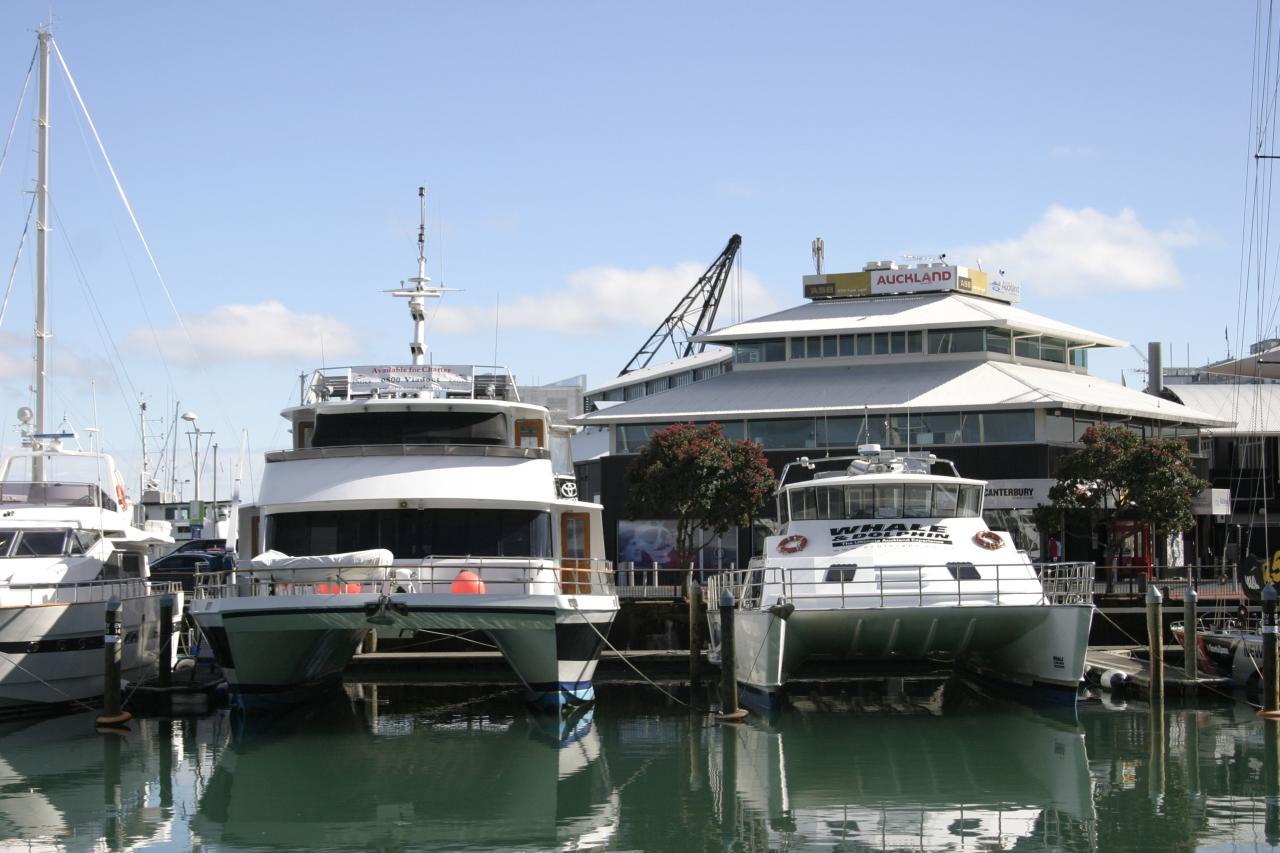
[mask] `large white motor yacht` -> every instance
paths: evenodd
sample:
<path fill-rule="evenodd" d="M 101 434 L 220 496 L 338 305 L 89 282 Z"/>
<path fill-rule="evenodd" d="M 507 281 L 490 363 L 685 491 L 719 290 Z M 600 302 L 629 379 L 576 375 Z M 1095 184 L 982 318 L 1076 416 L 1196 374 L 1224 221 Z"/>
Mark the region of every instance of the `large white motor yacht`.
<path fill-rule="evenodd" d="M 419 230 L 419 275 L 394 295 L 407 297 L 415 330 L 411 365 L 326 368 L 312 374 L 299 405 L 282 412 L 292 425 L 293 449 L 268 453 L 255 517 L 247 526 L 247 542 L 235 578 L 197 590 L 190 613 L 207 639 L 241 707 L 296 701 L 311 686 L 337 679 L 364 637 L 370 632 L 476 632 L 492 639 L 537 703 L 570 704 L 593 699 L 592 673 L 618 606 L 611 566 L 605 560 L 600 505 L 576 500 L 567 428 L 554 427 L 547 409 L 520 402 L 514 380 L 504 368 L 425 364 L 423 302 L 444 292 L 426 285 L 423 229 Z"/>
<path fill-rule="evenodd" d="M 983 481 L 932 473 L 938 460 L 930 454 L 901 454 L 867 444 L 858 456 L 799 461 L 785 467 L 777 494 L 780 532 L 765 539 L 764 554 L 728 580 L 738 599 L 735 613 L 736 673 L 749 698 L 768 705 L 802 665 L 810 661 L 848 661 L 851 672 L 860 664 L 951 661 L 979 674 L 1037 692 L 1027 697 L 1073 702 L 1082 674 L 1092 612 L 1092 564 L 1034 566 L 1005 533 L 989 530 L 982 518 Z M 786 482 L 795 468 L 812 470 L 812 479 Z M 718 626 L 713 619 L 713 643 L 718 642 Z"/>
<path fill-rule="evenodd" d="M 181 585 L 148 583 L 147 548 L 159 539 L 134 527 L 121 479 L 110 455 L 61 448 L 63 436 L 30 436 L 31 449 L 10 454 L 0 472 L 0 711 L 17 711 L 95 699 L 103 694 L 105 618 L 108 601 L 115 596 L 123 606 L 119 636 L 123 646 L 122 675 L 136 682 L 154 671 L 158 660 L 161 597 L 167 594 L 174 596 L 173 614 L 180 619 L 183 607 Z"/>

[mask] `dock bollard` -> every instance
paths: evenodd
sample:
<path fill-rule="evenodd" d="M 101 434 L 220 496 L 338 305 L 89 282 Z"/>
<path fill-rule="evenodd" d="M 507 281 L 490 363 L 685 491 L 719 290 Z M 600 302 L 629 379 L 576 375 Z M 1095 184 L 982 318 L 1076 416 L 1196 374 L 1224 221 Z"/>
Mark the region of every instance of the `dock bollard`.
<path fill-rule="evenodd" d="M 1258 714 L 1263 717 L 1273 719 L 1280 718 L 1280 692 L 1277 688 L 1277 642 L 1279 638 L 1277 632 L 1277 592 L 1274 585 L 1267 585 L 1262 591 L 1263 610 L 1262 627 L 1263 675 L 1263 708 Z"/>
<path fill-rule="evenodd" d="M 131 714 L 122 710 L 120 688 L 123 646 L 122 629 L 122 604 L 118 596 L 112 595 L 106 606 L 104 642 L 104 674 L 103 713 L 95 719 L 99 726 L 112 726 L 121 724 L 131 719 Z"/>
<path fill-rule="evenodd" d="M 721 669 L 721 712 L 717 718 L 725 720 L 735 720 L 744 718 L 747 714 L 739 709 L 737 700 L 738 688 L 736 677 L 735 629 L 734 622 L 735 599 L 731 591 L 727 588 L 722 591 L 719 602 L 721 633 L 720 663 Z"/>
<path fill-rule="evenodd" d="M 163 688 L 171 687 L 172 677 L 173 649 L 173 623 L 174 597 L 169 594 L 161 595 L 160 604 L 159 647 L 158 656 L 158 685 Z"/>
<path fill-rule="evenodd" d="M 701 648 L 700 635 L 700 622 L 699 618 L 700 608 L 701 590 L 700 586 L 691 573 L 688 582 L 688 614 L 689 626 L 688 630 L 689 650 L 689 678 L 691 691 L 695 689 L 700 679 Z"/>
<path fill-rule="evenodd" d="M 1150 701 L 1155 702 L 1162 702 L 1164 693 L 1163 660 L 1162 596 L 1159 590 L 1154 584 L 1149 584 L 1146 590 L 1147 623 L 1150 660 Z"/>
<path fill-rule="evenodd" d="M 1198 678 L 1197 608 L 1198 594 L 1188 578 L 1188 584 L 1184 597 L 1184 634 L 1183 638 L 1184 654 L 1184 671 L 1189 682 L 1188 690 L 1196 690 Z"/>

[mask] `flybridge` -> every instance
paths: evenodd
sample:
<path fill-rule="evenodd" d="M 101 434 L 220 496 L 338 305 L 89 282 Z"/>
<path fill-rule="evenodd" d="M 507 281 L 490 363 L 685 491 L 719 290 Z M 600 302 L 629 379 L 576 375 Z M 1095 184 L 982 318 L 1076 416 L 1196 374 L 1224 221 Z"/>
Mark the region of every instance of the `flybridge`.
<path fill-rule="evenodd" d="M 860 272 L 809 275 L 803 276 L 804 296 L 812 300 L 912 293 L 956 291 L 991 298 L 1010 303 L 1020 301 L 1021 286 L 1002 277 L 993 279 L 984 270 L 940 263 L 932 263 L 900 267 L 892 261 L 868 262 Z"/>

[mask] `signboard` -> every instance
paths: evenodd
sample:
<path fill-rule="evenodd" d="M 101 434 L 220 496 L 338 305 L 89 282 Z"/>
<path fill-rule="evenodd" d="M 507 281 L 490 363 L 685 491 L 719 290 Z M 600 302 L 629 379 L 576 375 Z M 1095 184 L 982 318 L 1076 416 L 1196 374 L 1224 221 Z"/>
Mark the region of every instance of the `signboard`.
<path fill-rule="evenodd" d="M 470 393 L 472 387 L 471 368 L 446 365 L 400 365 L 396 366 L 363 366 L 350 368 L 350 388 L 352 392 L 367 392 L 380 389 L 420 390 L 434 389 Z"/>
<path fill-rule="evenodd" d="M 873 295 L 955 291 L 990 297 L 1008 302 L 1019 301 L 1021 291 L 1018 283 L 1002 280 L 990 283 L 986 271 L 938 263 L 911 267 L 897 267 L 866 270 L 850 273 L 807 275 L 803 277 L 805 297 L 810 299 L 849 298 Z"/>
<path fill-rule="evenodd" d="M 1226 516 L 1231 515 L 1231 498 L 1229 489 L 1209 488 L 1204 490 L 1193 499 L 1192 506 L 1193 515 L 1203 515 Z"/>
<path fill-rule="evenodd" d="M 1034 509 L 1037 505 L 1050 503 L 1048 491 L 1057 481 L 1051 479 L 1001 479 L 988 481 L 985 488 L 984 509 Z"/>

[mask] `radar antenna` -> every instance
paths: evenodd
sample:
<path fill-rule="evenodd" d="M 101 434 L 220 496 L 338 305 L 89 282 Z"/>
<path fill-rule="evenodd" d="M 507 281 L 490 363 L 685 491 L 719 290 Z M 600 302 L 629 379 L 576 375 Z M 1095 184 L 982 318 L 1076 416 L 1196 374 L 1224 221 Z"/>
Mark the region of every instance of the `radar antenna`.
<path fill-rule="evenodd" d="M 675 351 L 675 358 L 683 358 L 705 350 L 705 344 L 696 342 L 692 339 L 711 330 L 733 262 L 741 244 L 741 236 L 734 234 L 722 252 L 671 311 L 618 375 L 622 376 L 648 366 L 665 342 L 670 341 Z"/>

